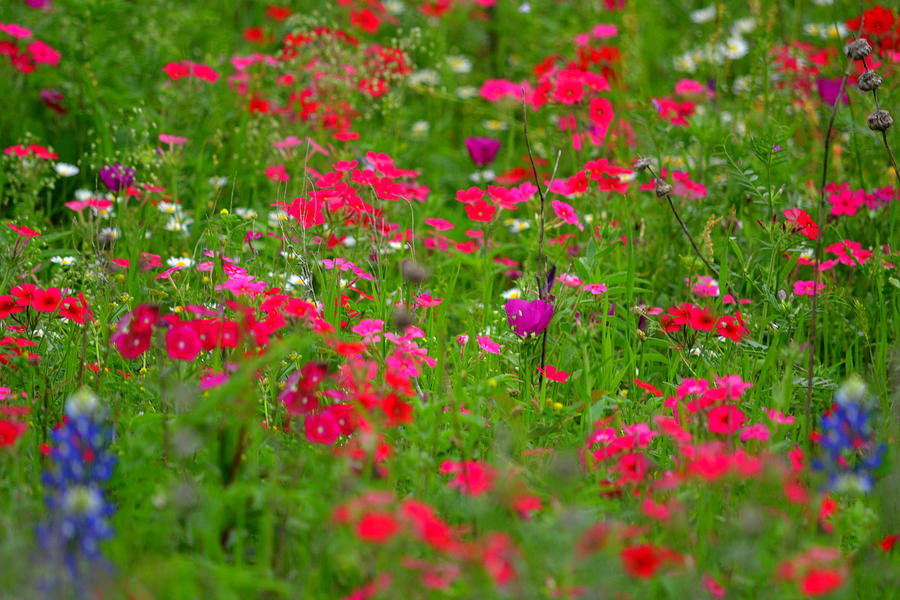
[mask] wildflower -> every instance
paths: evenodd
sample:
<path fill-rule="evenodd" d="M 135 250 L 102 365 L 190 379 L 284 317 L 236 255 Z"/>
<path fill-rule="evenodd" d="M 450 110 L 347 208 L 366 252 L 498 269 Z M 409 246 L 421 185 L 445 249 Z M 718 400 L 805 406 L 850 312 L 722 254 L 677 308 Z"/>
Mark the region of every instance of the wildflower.
<path fill-rule="evenodd" d="M 624 548 L 621 552 L 620 557 L 624 569 L 630 576 L 646 579 L 652 578 L 666 558 L 666 554 L 656 547 L 647 543 Z"/>
<path fill-rule="evenodd" d="M 25 423 L 19 423 L 3 419 L 5 420 L 0 420 L 0 448 L 5 448 L 12 447 L 20 436 L 26 431 L 27 427 Z"/>
<path fill-rule="evenodd" d="M 549 324 L 554 314 L 554 306 L 540 299 L 528 301 L 520 299 L 510 299 L 505 303 L 505 308 L 509 325 L 517 335 L 524 338 L 531 334 L 538 334 L 544 331 Z"/>
<path fill-rule="evenodd" d="M 570 374 L 564 371 L 559 370 L 555 367 L 548 365 L 543 369 L 539 366 L 535 368 L 548 379 L 557 382 L 565 382 Z"/>
<path fill-rule="evenodd" d="M 478 461 L 467 461 L 457 462 L 446 460 L 440 466 L 440 473 L 445 474 L 456 474 L 455 478 L 448 483 L 448 487 L 457 487 L 464 495 L 477 496 L 491 489 L 495 475 L 493 468 Z"/>
<path fill-rule="evenodd" d="M 870 401 L 865 385 L 857 379 L 850 378 L 836 394 L 834 409 L 821 418 L 821 456 L 812 462 L 814 469 L 825 472 L 828 477 L 827 489 L 857 489 L 866 493 L 872 486 L 872 472 L 881 464 L 885 451 L 885 445 L 875 443 L 874 431 L 870 422 Z"/>
<path fill-rule="evenodd" d="M 117 193 L 123 191 L 133 183 L 135 172 L 133 168 L 125 167 L 118 163 L 104 166 L 100 171 L 100 178 L 109 191 L 113 193 Z"/>
<path fill-rule="evenodd" d="M 51 313 L 57 309 L 60 303 L 62 295 L 59 288 L 52 287 L 45 289 L 39 288 L 35 290 L 31 306 L 35 311 Z"/>
<path fill-rule="evenodd" d="M 170 358 L 188 361 L 193 361 L 202 349 L 199 338 L 193 326 L 188 322 L 179 322 L 171 327 L 167 332 L 166 337 L 166 345 L 168 354 Z"/>
<path fill-rule="evenodd" d="M 307 415 L 304 422 L 305 434 L 308 441 L 319 444 L 330 445 L 334 443 L 339 437 L 341 432 L 337 420 L 331 413 L 326 411 Z"/>
<path fill-rule="evenodd" d="M 43 476 L 48 510 L 47 520 L 38 527 L 38 540 L 48 559 L 60 567 L 65 566 L 78 594 L 84 596 L 87 571 L 96 565 L 105 564 L 98 543 L 114 534 L 107 520 L 116 509 L 106 501 L 101 485 L 112 476 L 115 459 L 108 451 L 108 432 L 99 425 L 100 405 L 98 398 L 83 388 L 69 397 L 65 405 L 67 421 L 53 432 L 52 466 Z M 69 586 L 58 579 L 51 583 L 62 590 Z"/>
<path fill-rule="evenodd" d="M 493 162 L 498 152 L 501 145 L 501 141 L 490 138 L 482 137 L 465 138 L 465 145 L 470 157 L 476 166 L 483 167 Z"/>
<path fill-rule="evenodd" d="M 54 165 L 54 168 L 59 175 L 66 177 L 71 177 L 77 175 L 80 171 L 78 167 L 67 163 L 59 162 Z"/>
<path fill-rule="evenodd" d="M 485 352 L 495 354 L 499 354 L 500 350 L 500 345 L 492 341 L 489 337 L 485 336 L 478 336 L 477 339 L 480 348 Z M 459 342 L 460 338 L 457 338 Z"/>
<path fill-rule="evenodd" d="M 451 71 L 455 73 L 462 74 L 469 73 L 472 68 L 472 62 L 467 57 L 458 55 L 451 55 L 446 57 L 446 60 Z"/>
<path fill-rule="evenodd" d="M 167 265 L 171 267 L 183 268 L 187 268 L 191 267 L 195 264 L 194 260 L 188 257 L 170 257 L 166 262 Z"/>
<path fill-rule="evenodd" d="M 817 284 L 813 281 L 810 280 L 806 281 L 794 281 L 793 288 L 794 294 L 799 296 L 804 295 L 814 295 L 824 290 L 826 286 L 822 283 Z"/>
<path fill-rule="evenodd" d="M 364 541 L 381 544 L 386 542 L 395 535 L 398 530 L 398 524 L 396 520 L 392 515 L 385 513 L 369 513 L 364 516 L 357 525 L 357 536 Z"/>

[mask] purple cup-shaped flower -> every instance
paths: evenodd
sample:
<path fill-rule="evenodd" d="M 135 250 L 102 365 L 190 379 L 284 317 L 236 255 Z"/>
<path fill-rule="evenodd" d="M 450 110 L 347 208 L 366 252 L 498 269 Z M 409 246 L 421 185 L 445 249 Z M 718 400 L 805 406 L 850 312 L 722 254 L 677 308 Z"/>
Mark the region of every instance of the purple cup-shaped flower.
<path fill-rule="evenodd" d="M 100 171 L 100 177 L 105 186 L 113 193 L 117 193 L 125 189 L 131 185 L 134 180 L 135 172 L 133 168 L 123 166 L 117 163 L 104 166 Z"/>
<path fill-rule="evenodd" d="M 554 314 L 554 306 L 542 300 L 538 299 L 529 301 L 520 299 L 511 299 L 506 302 L 505 308 L 509 324 L 517 335 L 524 337 L 530 334 L 538 334 L 544 331 L 549 324 Z"/>
<path fill-rule="evenodd" d="M 480 137 L 465 138 L 465 144 L 468 152 L 475 165 L 481 167 L 490 164 L 495 158 L 501 145 L 501 141 L 490 138 Z"/>

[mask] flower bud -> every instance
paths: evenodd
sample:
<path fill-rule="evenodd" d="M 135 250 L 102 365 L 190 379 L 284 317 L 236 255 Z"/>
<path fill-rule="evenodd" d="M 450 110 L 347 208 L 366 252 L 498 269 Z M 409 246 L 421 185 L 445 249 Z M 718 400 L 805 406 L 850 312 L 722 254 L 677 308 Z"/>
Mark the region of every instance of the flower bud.
<path fill-rule="evenodd" d="M 858 77 L 857 84 L 858 89 L 864 92 L 867 92 L 875 90 L 880 87 L 884 79 L 874 71 L 869 70 L 862 74 Z"/>
<path fill-rule="evenodd" d="M 882 109 L 874 112 L 868 118 L 868 125 L 871 130 L 878 131 L 885 131 L 892 126 L 893 120 L 890 114 L 887 110 Z"/>
<path fill-rule="evenodd" d="M 846 55 L 853 60 L 861 60 L 868 56 L 873 49 L 866 39 L 860 38 L 850 43 L 846 48 Z"/>
<path fill-rule="evenodd" d="M 656 179 L 655 186 L 655 193 L 658 198 L 662 198 L 668 196 L 673 190 L 673 186 L 661 179 Z"/>

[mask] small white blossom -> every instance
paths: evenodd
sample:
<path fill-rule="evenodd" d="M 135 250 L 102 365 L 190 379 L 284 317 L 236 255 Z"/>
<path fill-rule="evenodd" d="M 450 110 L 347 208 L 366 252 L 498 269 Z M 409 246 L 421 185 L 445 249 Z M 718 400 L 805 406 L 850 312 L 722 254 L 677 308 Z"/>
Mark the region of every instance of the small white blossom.
<path fill-rule="evenodd" d="M 471 72 L 472 68 L 472 64 L 471 60 L 464 56 L 458 55 L 451 55 L 446 57 L 447 62 L 450 68 L 454 73 L 463 74 Z"/>
<path fill-rule="evenodd" d="M 77 261 L 75 257 L 67 256 L 55 256 L 50 259 L 52 263 L 58 264 L 62 266 L 70 266 Z"/>
<path fill-rule="evenodd" d="M 54 165 L 54 168 L 59 175 L 65 177 L 71 177 L 77 175 L 80 171 L 79 167 L 67 163 L 59 162 Z"/>
<path fill-rule="evenodd" d="M 188 268 L 194 265 L 195 261 L 188 257 L 171 257 L 166 260 L 168 266 L 173 267 L 177 267 Z"/>
<path fill-rule="evenodd" d="M 693 11 L 690 15 L 691 21 L 698 24 L 706 23 L 711 21 L 717 16 L 717 9 L 715 5 L 711 5 L 705 8 Z"/>

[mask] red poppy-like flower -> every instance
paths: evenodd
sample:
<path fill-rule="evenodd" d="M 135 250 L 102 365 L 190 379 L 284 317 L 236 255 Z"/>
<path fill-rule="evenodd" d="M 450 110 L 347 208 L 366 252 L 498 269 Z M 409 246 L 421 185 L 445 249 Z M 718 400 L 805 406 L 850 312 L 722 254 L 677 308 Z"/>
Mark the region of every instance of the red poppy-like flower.
<path fill-rule="evenodd" d="M 731 434 L 740 429 L 745 420 L 745 416 L 743 412 L 735 406 L 730 404 L 714 407 L 708 414 L 708 425 L 710 433 L 723 434 Z"/>
<path fill-rule="evenodd" d="M 194 360 L 201 350 L 202 347 L 198 335 L 190 323 L 185 322 L 181 322 L 174 325 L 167 331 L 166 338 L 166 345 L 169 356 L 174 359 L 178 359 L 188 361 Z"/>
<path fill-rule="evenodd" d="M 666 555 L 654 546 L 650 544 L 641 544 L 624 548 L 621 552 L 620 556 L 624 570 L 630 575 L 635 577 L 647 579 L 652 578 L 658 569 L 663 563 Z"/>
<path fill-rule="evenodd" d="M 340 429 L 334 416 L 329 412 L 319 412 L 321 413 L 309 414 L 306 416 L 304 424 L 306 437 L 309 442 L 330 445 L 334 443 L 340 436 Z"/>
<path fill-rule="evenodd" d="M 387 426 L 393 426 L 401 424 L 413 423 L 412 405 L 402 400 L 395 394 L 389 394 L 382 400 L 381 407 L 388 419 Z"/>
<path fill-rule="evenodd" d="M 688 323 L 691 328 L 700 331 L 712 331 L 717 322 L 716 317 L 713 315 L 708 307 L 704 308 L 694 306 L 690 310 L 690 314 Z"/>
<path fill-rule="evenodd" d="M 381 544 L 386 542 L 395 535 L 398 530 L 398 524 L 396 520 L 392 515 L 385 513 L 369 513 L 364 516 L 357 525 L 356 533 L 359 538 L 364 541 Z"/>
<path fill-rule="evenodd" d="M 440 467 L 440 472 L 444 474 L 456 474 L 457 476 L 448 483 L 448 487 L 458 487 L 463 494 L 477 496 L 491 489 L 495 475 L 494 470 L 489 466 L 477 461 L 465 461 L 457 463 L 449 460 L 443 462 Z"/>
<path fill-rule="evenodd" d="M 815 596 L 827 594 L 841 586 L 845 577 L 840 571 L 832 569 L 810 569 L 804 577 L 801 583 L 801 589 L 804 594 L 810 596 Z"/>
<path fill-rule="evenodd" d="M 39 288 L 35 289 L 32 301 L 32 308 L 37 311 L 51 313 L 55 311 L 59 306 L 62 297 L 60 288 L 51 287 L 53 288 L 41 289 Z"/>
<path fill-rule="evenodd" d="M 483 200 L 478 200 L 467 205 L 465 209 L 468 216 L 472 221 L 479 222 L 490 222 L 492 219 L 496 211 L 496 207 L 489 203 Z"/>
<path fill-rule="evenodd" d="M 28 427 L 23 423 L 18 423 L 6 420 L 0 420 L 0 448 L 5 447 L 11 447 L 25 431 Z"/>

